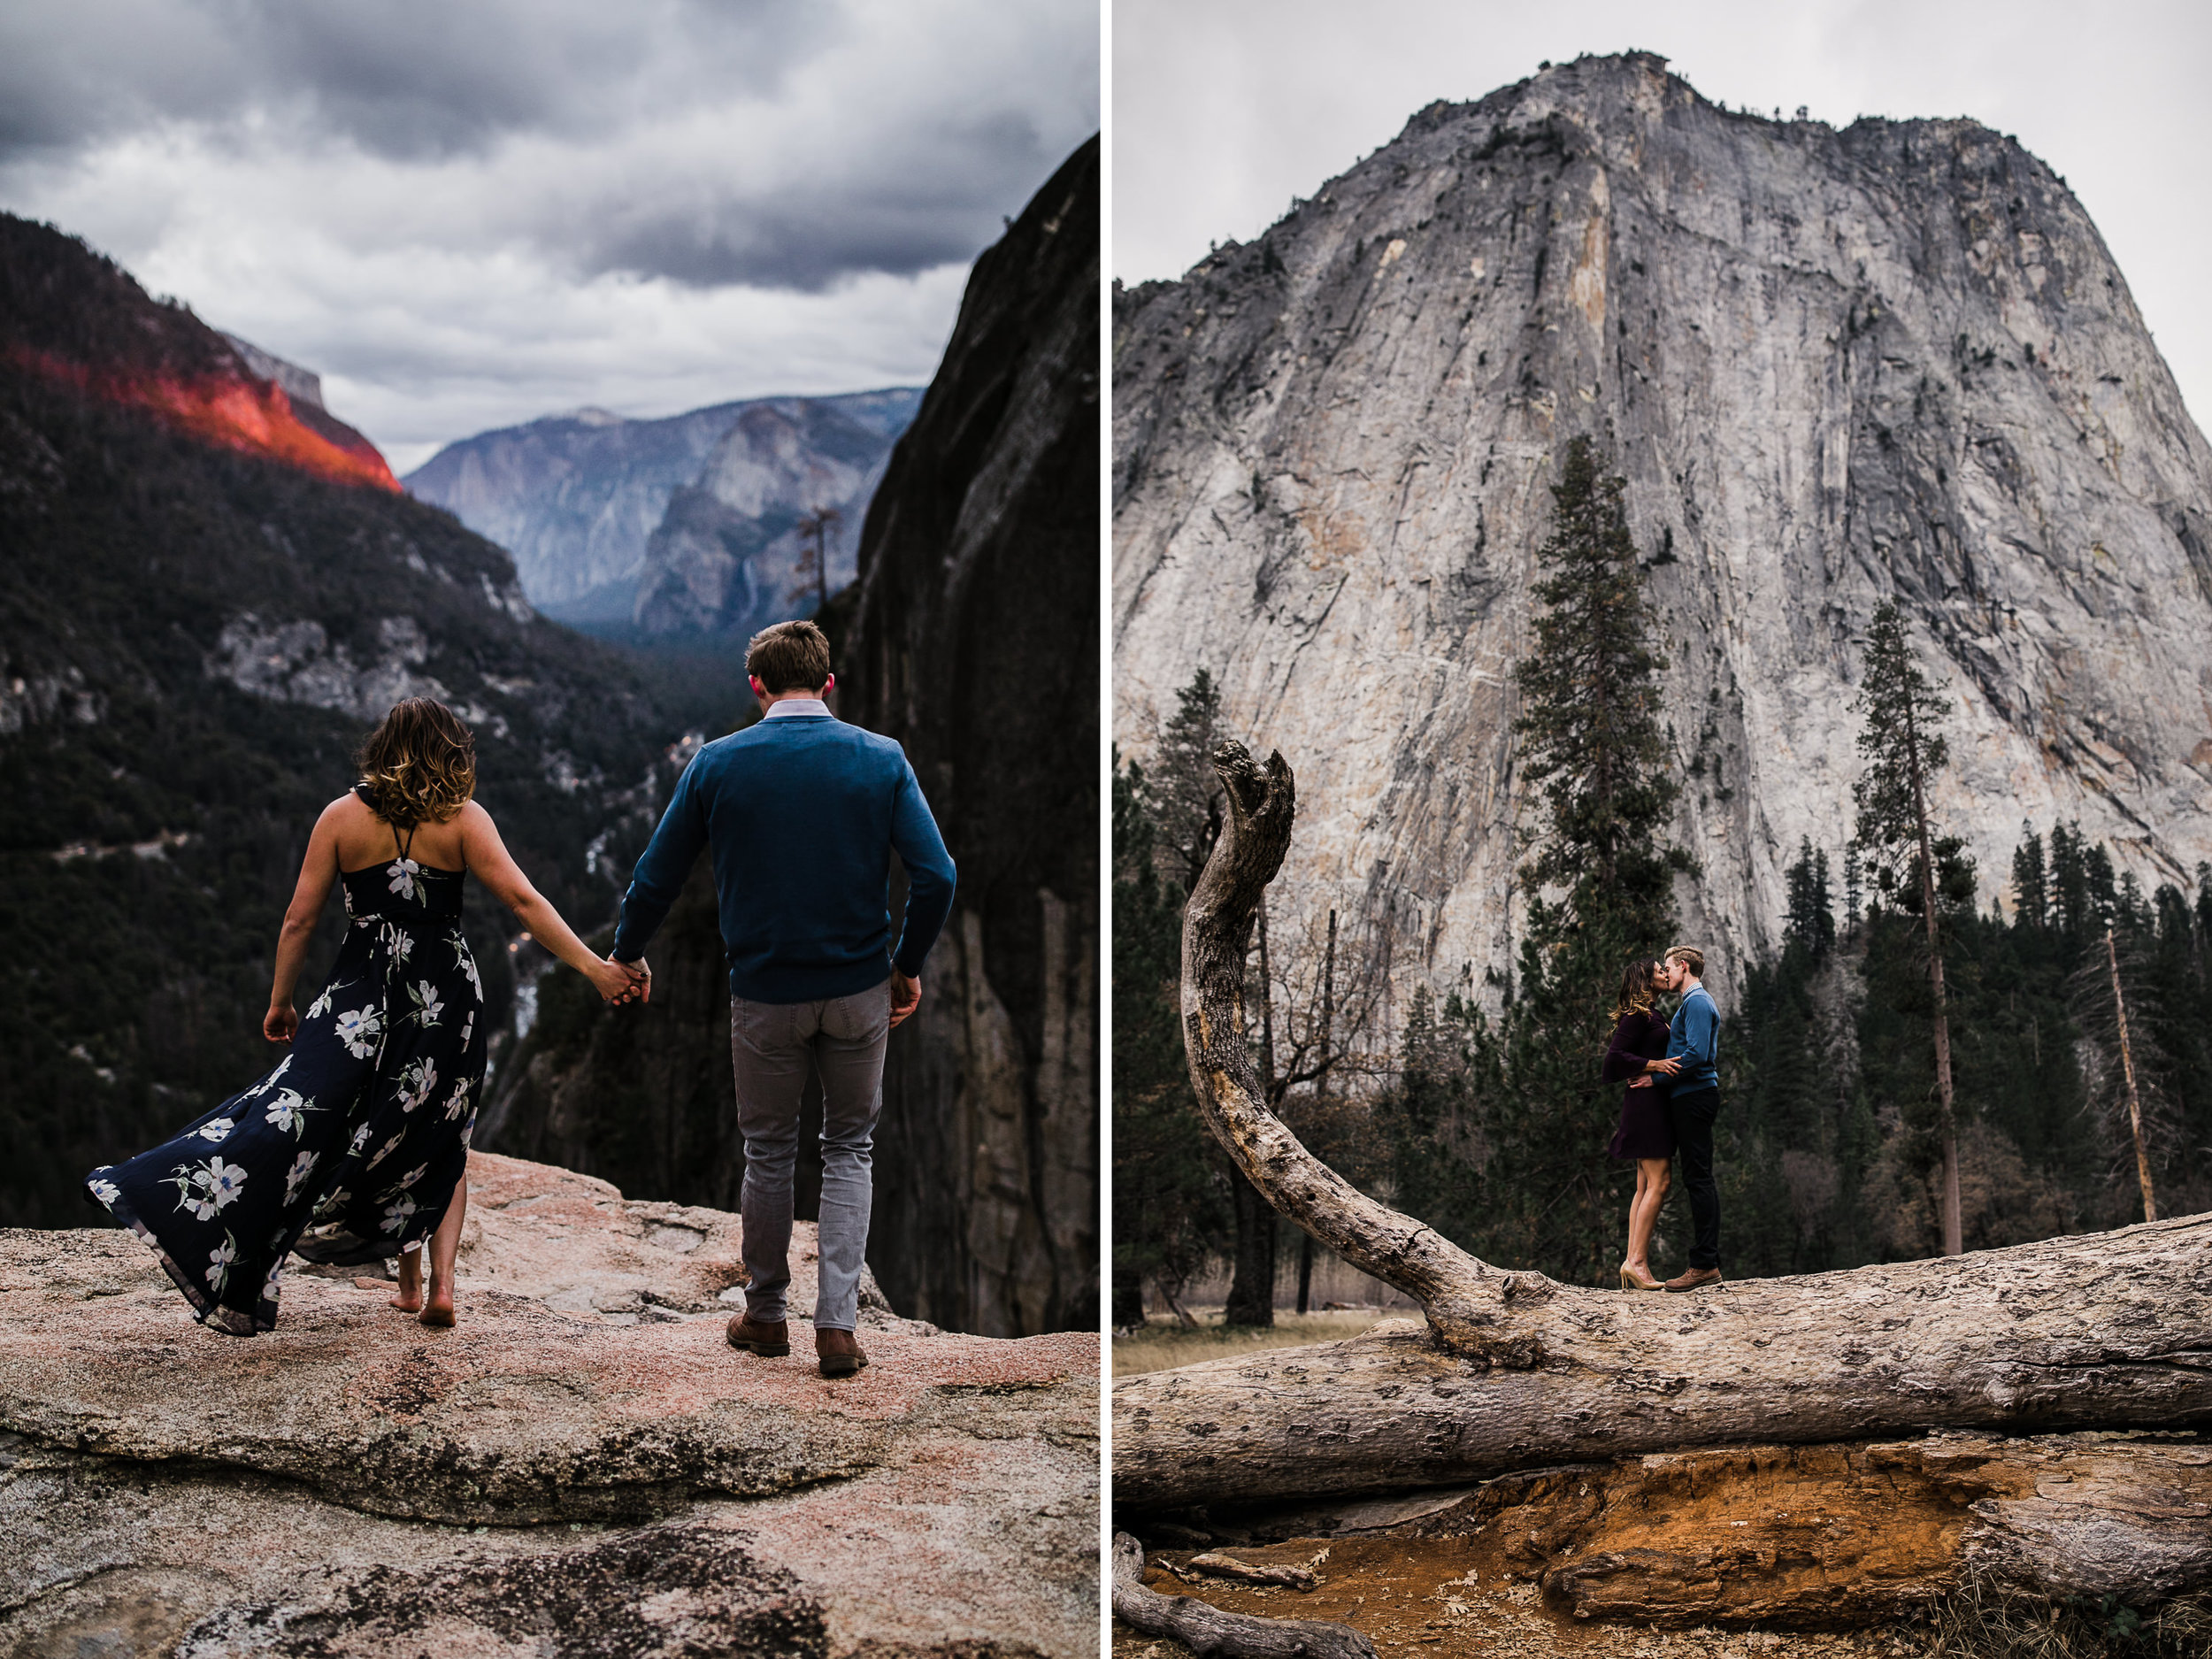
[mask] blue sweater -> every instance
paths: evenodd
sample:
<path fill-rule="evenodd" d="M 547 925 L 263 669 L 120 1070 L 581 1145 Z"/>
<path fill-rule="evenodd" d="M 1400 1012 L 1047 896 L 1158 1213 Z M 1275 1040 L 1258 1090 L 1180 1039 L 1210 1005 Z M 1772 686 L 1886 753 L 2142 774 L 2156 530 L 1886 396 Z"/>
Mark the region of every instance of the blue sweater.
<path fill-rule="evenodd" d="M 1672 1018 L 1666 1057 L 1681 1061 L 1683 1065 L 1668 1084 L 1671 1095 L 1718 1087 L 1716 1065 L 1718 1018 L 1717 1005 L 1701 984 L 1688 991 Z"/>
<path fill-rule="evenodd" d="M 828 715 L 770 718 L 703 748 L 687 766 L 626 893 L 611 956 L 623 962 L 640 957 L 680 890 L 703 845 L 710 849 L 732 994 L 745 1000 L 774 1003 L 812 1002 L 856 994 L 885 981 L 892 965 L 916 978 L 950 910 L 956 868 L 900 745 Z M 909 887 L 904 925 L 894 950 L 888 904 L 889 855 L 895 849 L 905 866 Z"/>

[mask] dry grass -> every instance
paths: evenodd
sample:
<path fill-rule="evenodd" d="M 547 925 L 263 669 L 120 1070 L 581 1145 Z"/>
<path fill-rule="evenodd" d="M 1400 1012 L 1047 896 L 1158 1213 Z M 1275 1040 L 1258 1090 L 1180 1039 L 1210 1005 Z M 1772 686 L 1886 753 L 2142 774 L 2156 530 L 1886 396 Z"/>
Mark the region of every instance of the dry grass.
<path fill-rule="evenodd" d="M 2147 1615 L 2116 1603 L 2113 1598 L 2070 1597 L 2056 1603 L 2042 1596 L 2023 1595 L 1971 1571 L 1956 1591 L 1938 1605 L 1933 1617 L 1938 1654 L 1947 1659 L 2200 1659 L 2212 1651 L 2212 1596 L 2184 1597 Z"/>
<path fill-rule="evenodd" d="M 1118 1378 L 1188 1365 L 1241 1353 L 1334 1340 L 1360 1334 L 1385 1317 L 1405 1317 L 1415 1310 L 1365 1308 L 1304 1314 L 1278 1312 L 1273 1327 L 1223 1326 L 1220 1309 L 1193 1309 L 1193 1315 L 1202 1322 L 1196 1328 L 1181 1326 L 1170 1317 L 1154 1317 L 1141 1332 L 1113 1338 L 1113 1374 Z"/>

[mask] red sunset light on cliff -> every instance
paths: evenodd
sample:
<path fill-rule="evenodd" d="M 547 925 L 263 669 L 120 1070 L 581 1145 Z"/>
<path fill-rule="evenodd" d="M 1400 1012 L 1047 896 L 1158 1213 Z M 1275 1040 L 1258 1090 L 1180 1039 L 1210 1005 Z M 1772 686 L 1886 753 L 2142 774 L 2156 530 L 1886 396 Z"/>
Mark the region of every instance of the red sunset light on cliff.
<path fill-rule="evenodd" d="M 10 354 L 20 365 L 104 401 L 147 410 L 175 428 L 208 442 L 279 461 L 326 480 L 400 493 L 401 488 L 380 453 L 367 440 L 316 409 L 297 407 L 282 387 L 248 374 L 213 373 L 187 376 L 96 372 L 46 352 L 19 349 Z"/>

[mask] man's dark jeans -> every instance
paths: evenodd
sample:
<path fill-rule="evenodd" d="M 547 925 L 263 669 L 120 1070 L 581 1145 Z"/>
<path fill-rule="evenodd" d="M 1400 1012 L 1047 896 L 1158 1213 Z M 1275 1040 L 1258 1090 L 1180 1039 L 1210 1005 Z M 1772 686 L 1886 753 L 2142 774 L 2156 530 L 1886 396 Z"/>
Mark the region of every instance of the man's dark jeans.
<path fill-rule="evenodd" d="M 1719 1265 L 1719 1197 L 1714 1172 L 1713 1130 L 1720 1102 L 1717 1088 L 1710 1087 L 1671 1095 L 1666 1107 L 1676 1141 L 1695 1233 L 1687 1262 L 1691 1269 L 1717 1269 Z"/>

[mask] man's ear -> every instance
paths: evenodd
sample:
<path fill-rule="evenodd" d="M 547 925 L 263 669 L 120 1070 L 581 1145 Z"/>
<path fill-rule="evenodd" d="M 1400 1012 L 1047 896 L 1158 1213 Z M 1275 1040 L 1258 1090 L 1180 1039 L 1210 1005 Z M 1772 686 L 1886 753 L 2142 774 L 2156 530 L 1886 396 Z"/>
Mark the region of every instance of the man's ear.
<path fill-rule="evenodd" d="M 833 672 L 827 676 L 821 689 L 826 696 L 830 691 L 833 690 L 836 683 L 836 678 Z"/>

